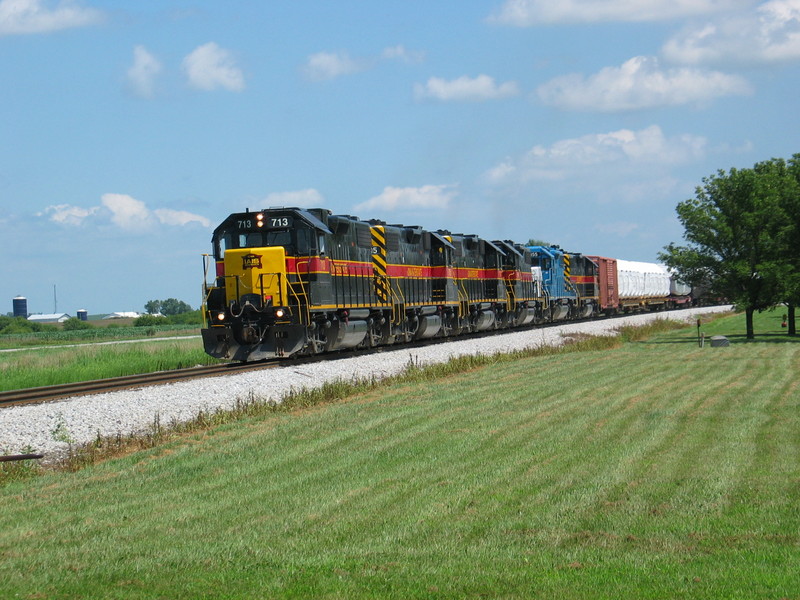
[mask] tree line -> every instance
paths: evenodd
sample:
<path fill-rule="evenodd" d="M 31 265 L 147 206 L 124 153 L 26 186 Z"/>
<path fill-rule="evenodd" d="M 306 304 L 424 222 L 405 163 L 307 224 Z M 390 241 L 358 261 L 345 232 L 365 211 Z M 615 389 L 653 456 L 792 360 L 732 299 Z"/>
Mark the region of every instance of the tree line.
<path fill-rule="evenodd" d="M 722 170 L 702 180 L 702 184 L 696 188 L 695 197 L 679 203 L 676 209 L 678 217 L 684 228 L 685 245 L 669 244 L 659 256 L 660 260 L 674 271 L 679 279 L 695 288 L 704 289 L 707 294 L 733 303 L 745 311 L 747 339 L 754 339 L 753 313 L 786 303 L 788 335 L 796 335 L 795 309 L 800 299 L 800 154 L 795 154 L 789 159 L 774 158 L 755 164 L 753 168 Z"/>
<path fill-rule="evenodd" d="M 189 312 L 190 312 L 194 309 L 187 303 L 173 298 L 168 298 L 164 300 L 149 300 L 144 306 L 146 313 L 151 315 L 160 314 L 166 316 L 171 316 Z"/>

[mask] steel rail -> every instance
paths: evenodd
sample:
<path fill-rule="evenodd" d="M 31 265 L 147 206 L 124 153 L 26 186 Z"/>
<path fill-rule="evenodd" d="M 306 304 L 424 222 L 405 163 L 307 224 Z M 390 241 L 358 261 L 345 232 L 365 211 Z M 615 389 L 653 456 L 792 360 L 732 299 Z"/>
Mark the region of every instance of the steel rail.
<path fill-rule="evenodd" d="M 5 391 L 0 392 L 0 407 L 39 403 L 76 396 L 82 396 L 176 382 L 204 377 L 230 374 L 275 367 L 277 363 L 260 362 L 262 363 L 233 363 L 218 365 L 212 365 L 109 378 L 103 379 Z"/>

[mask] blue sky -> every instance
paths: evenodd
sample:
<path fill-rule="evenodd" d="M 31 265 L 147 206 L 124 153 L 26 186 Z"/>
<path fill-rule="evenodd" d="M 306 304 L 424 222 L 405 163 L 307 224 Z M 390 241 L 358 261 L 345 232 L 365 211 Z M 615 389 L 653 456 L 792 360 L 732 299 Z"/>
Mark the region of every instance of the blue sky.
<path fill-rule="evenodd" d="M 198 307 L 202 280 L 201 254 L 209 251 L 211 231 L 228 213 L 277 205 L 323 206 L 335 212 L 523 242 L 536 237 L 578 252 L 653 262 L 665 244 L 682 239 L 674 207 L 714 172 L 800 152 L 797 102 L 800 80 L 800 0 L 405 0 L 401 2 L 297 0 L 229 1 L 0 0 L 0 229 L 5 256 L 0 263 L 0 314 L 11 310 L 13 296 L 26 296 L 30 312 L 53 312 L 56 286 L 59 312 L 142 311 L 146 300 L 174 297 Z"/>

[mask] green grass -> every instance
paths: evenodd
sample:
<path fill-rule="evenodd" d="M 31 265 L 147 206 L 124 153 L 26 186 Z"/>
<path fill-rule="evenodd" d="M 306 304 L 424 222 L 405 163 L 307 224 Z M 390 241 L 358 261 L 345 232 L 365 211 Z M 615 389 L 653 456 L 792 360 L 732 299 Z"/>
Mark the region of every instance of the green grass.
<path fill-rule="evenodd" d="M 291 409 L 274 410 L 180 436 L 165 444 L 71 473 L 53 473 L 0 487 L 0 596 L 40 598 L 253 598 L 476 598 L 795 598 L 800 596 L 796 567 L 800 558 L 800 415 L 796 377 L 800 347 L 796 341 L 739 343 L 740 316 L 702 325 L 707 335 L 726 334 L 735 342 L 729 348 L 698 348 L 695 328 L 666 332 L 612 349 L 553 353 L 530 357 L 469 359 L 452 368 L 413 369 L 408 378 L 369 388 L 350 398 L 313 404 L 325 397 L 301 393 Z"/>
<path fill-rule="evenodd" d="M 0 353 L 0 391 L 98 379 L 188 367 L 201 364 L 211 364 L 218 361 L 210 357 L 203 351 L 201 342 L 197 339 L 188 339 L 111 345 L 84 345 L 68 348 L 52 348 Z"/>

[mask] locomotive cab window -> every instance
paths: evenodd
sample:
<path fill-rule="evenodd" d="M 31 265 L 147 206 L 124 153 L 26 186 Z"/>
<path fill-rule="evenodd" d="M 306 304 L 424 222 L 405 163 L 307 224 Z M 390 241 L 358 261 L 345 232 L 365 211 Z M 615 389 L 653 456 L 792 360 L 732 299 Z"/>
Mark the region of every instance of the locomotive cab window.
<path fill-rule="evenodd" d="M 297 255 L 307 256 L 315 253 L 315 234 L 309 229 L 303 228 L 301 229 L 295 229 L 296 239 L 296 251 Z"/>
<path fill-rule="evenodd" d="M 235 247 L 233 237 L 230 233 L 225 233 L 213 239 L 214 256 L 216 260 L 221 260 L 223 257 L 226 250 Z"/>

